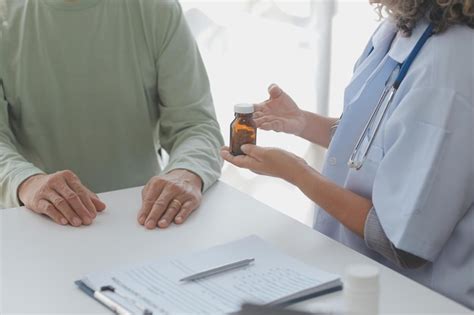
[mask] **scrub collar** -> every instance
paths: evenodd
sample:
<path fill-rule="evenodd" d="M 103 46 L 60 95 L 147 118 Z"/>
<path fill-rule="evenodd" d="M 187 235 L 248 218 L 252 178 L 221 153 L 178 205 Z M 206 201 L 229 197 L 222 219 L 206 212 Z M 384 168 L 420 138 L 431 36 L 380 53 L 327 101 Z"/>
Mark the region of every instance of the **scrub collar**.
<path fill-rule="evenodd" d="M 41 0 L 41 1 L 50 6 L 58 9 L 65 10 L 81 10 L 85 9 L 90 8 L 97 5 L 100 1 L 104 1 L 102 0 Z"/>
<path fill-rule="evenodd" d="M 397 36 L 394 41 L 392 47 L 388 53 L 391 58 L 399 63 L 403 63 L 414 48 L 416 44 L 423 34 L 430 23 L 425 19 L 418 22 L 410 37 Z"/>

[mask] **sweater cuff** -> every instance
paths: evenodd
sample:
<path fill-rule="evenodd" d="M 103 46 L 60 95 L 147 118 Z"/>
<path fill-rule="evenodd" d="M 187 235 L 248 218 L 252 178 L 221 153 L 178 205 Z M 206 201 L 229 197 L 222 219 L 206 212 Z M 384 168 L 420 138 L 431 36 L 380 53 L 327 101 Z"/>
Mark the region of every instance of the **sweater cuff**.
<path fill-rule="evenodd" d="M 19 199 L 18 190 L 21 184 L 27 179 L 35 175 L 45 174 L 43 171 L 33 166 L 24 168 L 12 174 L 12 178 L 10 186 L 10 190 L 7 195 L 8 195 L 8 199 L 5 206 L 10 207 L 18 207 L 23 205 Z"/>
<path fill-rule="evenodd" d="M 204 170 L 193 165 L 188 163 L 177 162 L 175 163 L 172 162 L 166 166 L 162 172 L 163 173 L 168 173 L 173 170 L 180 169 L 186 170 L 191 172 L 198 176 L 202 182 L 202 192 L 205 192 L 216 182 L 221 173 L 214 170 Z"/>

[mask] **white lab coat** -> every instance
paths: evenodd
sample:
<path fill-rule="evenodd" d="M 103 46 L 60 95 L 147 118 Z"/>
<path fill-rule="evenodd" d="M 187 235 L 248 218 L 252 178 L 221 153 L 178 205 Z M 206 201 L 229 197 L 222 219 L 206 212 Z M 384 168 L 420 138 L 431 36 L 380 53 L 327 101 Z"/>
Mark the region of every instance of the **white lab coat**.
<path fill-rule="evenodd" d="M 354 76 L 346 90 L 343 117 L 330 145 L 322 174 L 338 184 L 373 201 L 375 211 L 386 234 L 395 247 L 430 261 L 422 268 L 411 270 L 402 270 L 367 247 L 364 241 L 347 229 L 322 209 L 318 211 L 314 227 L 321 232 L 467 306 L 474 309 L 474 86 L 474 30 L 464 26 L 454 26 L 444 33 L 432 36 L 420 52 L 400 87 L 363 166 L 358 172 L 347 167 L 349 157 L 393 70 L 399 63 L 403 63 L 428 25 L 425 21 L 419 24 L 409 38 L 396 35 L 396 27 L 392 21 L 386 20 L 375 33 L 356 65 Z"/>

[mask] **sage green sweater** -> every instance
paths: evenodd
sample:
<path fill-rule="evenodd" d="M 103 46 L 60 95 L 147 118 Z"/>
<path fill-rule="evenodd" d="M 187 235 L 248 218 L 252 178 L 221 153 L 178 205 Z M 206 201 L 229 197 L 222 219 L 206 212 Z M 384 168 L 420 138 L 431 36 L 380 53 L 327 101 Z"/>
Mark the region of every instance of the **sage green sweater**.
<path fill-rule="evenodd" d="M 219 155 L 219 149 L 223 142 L 215 115 L 207 75 L 196 44 L 186 23 L 180 6 L 174 1 L 152 0 L 0 0 L 0 207 L 18 206 L 17 191 L 19 184 L 31 175 L 69 169 L 76 173 L 85 185 L 96 192 L 101 192 L 142 185 L 159 172 L 180 168 L 190 170 L 200 176 L 206 189 L 218 178 L 222 164 Z M 162 171 L 157 153 L 161 147 L 170 154 L 169 164 Z"/>

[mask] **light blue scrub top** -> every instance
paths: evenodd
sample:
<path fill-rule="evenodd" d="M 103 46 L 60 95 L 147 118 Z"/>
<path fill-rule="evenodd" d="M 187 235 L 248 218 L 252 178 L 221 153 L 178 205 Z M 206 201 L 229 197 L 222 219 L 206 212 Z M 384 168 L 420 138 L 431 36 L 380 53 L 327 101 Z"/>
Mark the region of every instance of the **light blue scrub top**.
<path fill-rule="evenodd" d="M 403 63 L 428 25 L 425 21 L 417 26 L 411 37 L 398 36 L 395 24 L 388 20 L 383 22 L 372 38 L 356 66 L 353 78 L 345 92 L 343 117 L 330 145 L 323 171 L 324 175 L 339 185 L 372 200 L 377 214 L 387 236 L 395 247 L 430 261 L 423 268 L 408 270 L 402 270 L 367 247 L 363 239 L 354 234 L 320 208 L 313 227 L 319 231 L 437 291 L 469 307 L 474 308 L 474 111 L 474 31 L 468 27 L 454 26 L 444 33 L 431 37 L 420 52 L 399 89 L 362 169 L 358 171 L 347 168 L 347 162 L 356 142 L 379 99 L 387 81 L 399 63 Z"/>

